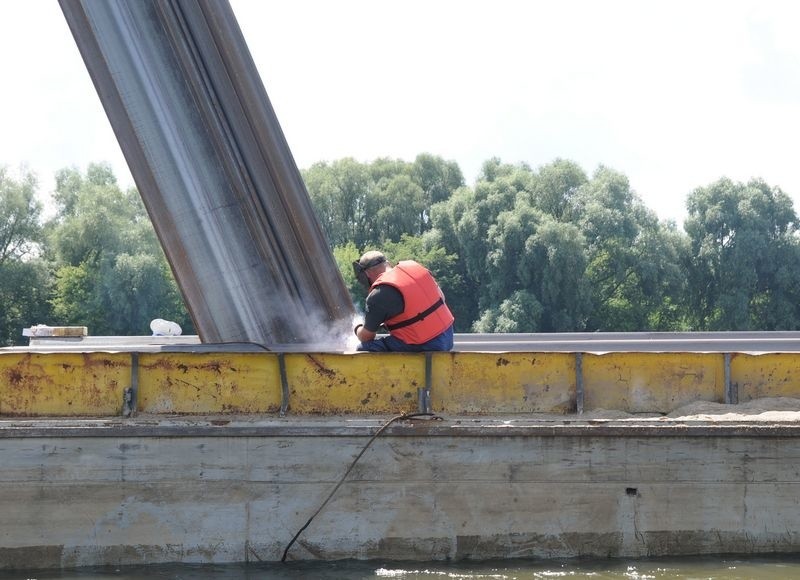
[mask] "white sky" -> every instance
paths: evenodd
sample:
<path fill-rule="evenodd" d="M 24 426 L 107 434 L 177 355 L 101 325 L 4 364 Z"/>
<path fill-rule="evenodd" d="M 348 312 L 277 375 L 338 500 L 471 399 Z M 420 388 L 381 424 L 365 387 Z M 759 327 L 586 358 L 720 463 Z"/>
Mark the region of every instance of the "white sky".
<path fill-rule="evenodd" d="M 536 168 L 559 157 L 574 160 L 590 174 L 601 163 L 628 175 L 633 188 L 660 217 L 683 222 L 686 194 L 725 175 L 740 182 L 758 176 L 788 192 L 800 212 L 800 168 L 796 159 L 800 122 L 800 3 L 792 1 L 751 1 L 491 0 L 315 1 L 230 0 L 299 167 L 349 156 L 365 162 L 384 156 L 409 160 L 424 151 L 458 162 L 471 186 L 484 160 L 496 156 L 509 163 L 525 162 Z M 92 161 L 110 161 L 124 186 L 133 182 L 56 0 L 0 0 L 0 52 L 3 64 L 0 91 L 0 164 L 15 170 L 23 163 L 39 175 L 43 194 L 53 190 L 53 171 L 66 166 L 84 168 Z"/>

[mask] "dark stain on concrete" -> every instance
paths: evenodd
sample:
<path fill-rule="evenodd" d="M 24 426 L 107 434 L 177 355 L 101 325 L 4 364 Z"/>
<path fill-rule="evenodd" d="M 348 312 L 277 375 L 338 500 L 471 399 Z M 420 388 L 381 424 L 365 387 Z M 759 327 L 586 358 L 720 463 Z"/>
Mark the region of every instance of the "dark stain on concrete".
<path fill-rule="evenodd" d="M 37 568 L 56 568 L 61 566 L 62 555 L 64 549 L 63 545 L 36 545 L 30 546 L 9 548 L 5 547 L 0 548 L 0 569 L 15 570 L 23 570 L 32 568 L 34 566 Z"/>

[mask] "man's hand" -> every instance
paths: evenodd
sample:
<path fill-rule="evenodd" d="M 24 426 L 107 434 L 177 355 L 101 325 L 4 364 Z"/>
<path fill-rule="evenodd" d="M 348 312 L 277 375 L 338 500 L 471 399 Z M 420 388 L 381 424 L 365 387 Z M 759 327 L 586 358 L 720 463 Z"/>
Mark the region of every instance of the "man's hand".
<path fill-rule="evenodd" d="M 366 342 L 374 339 L 378 333 L 367 330 L 362 324 L 358 324 L 354 329 L 355 334 L 361 342 Z"/>

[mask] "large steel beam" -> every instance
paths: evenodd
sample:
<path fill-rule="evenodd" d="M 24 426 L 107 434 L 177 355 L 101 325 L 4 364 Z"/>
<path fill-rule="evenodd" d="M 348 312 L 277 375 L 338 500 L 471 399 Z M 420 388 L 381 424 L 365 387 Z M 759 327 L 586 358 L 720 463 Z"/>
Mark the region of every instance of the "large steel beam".
<path fill-rule="evenodd" d="M 323 330 L 350 320 L 354 309 L 313 210 L 304 185 L 231 8 L 227 0 L 59 0 L 64 13 L 138 187 L 202 341 L 207 342 L 255 342 L 263 344 L 320 344 Z"/>

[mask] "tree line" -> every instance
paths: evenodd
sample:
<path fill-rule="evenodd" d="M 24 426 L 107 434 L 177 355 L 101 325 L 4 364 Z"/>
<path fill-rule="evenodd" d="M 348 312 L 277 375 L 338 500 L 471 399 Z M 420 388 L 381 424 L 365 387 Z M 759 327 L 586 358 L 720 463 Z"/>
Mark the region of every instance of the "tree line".
<path fill-rule="evenodd" d="M 724 178 L 689 193 L 684 227 L 659 219 L 632 190 L 626 175 L 601 165 L 590 176 L 578 164 L 561 158 L 539 168 L 487 159 L 474 185 L 467 185 L 457 163 L 424 153 L 411 162 L 382 158 L 365 164 L 349 158 L 315 164 L 301 172 L 313 204 L 355 305 L 362 305 L 364 296 L 349 266 L 365 249 L 382 249 L 392 261 L 414 258 L 431 269 L 442 286 L 460 332 L 677 331 L 704 330 L 790 330 L 800 328 L 800 242 L 792 200 L 779 188 L 757 179 L 743 184 Z M 85 172 L 66 168 L 57 174 L 51 217 L 36 198 L 37 178 L 27 171 L 17 178 L 0 169 L 0 344 L 22 344 L 21 329 L 36 323 L 88 326 L 91 334 L 148 334 L 151 318 L 175 319 L 188 332 L 195 331 L 136 189 L 122 190 L 108 165 L 91 164 Z"/>
<path fill-rule="evenodd" d="M 23 344 L 22 329 L 37 324 L 86 326 L 93 335 L 150 335 L 149 322 L 156 317 L 177 321 L 186 331 L 193 332 L 192 324 L 139 194 L 135 189 L 122 190 L 108 164 L 91 164 L 84 173 L 74 169 L 63 169 L 57 173 L 52 216 L 45 218 L 43 204 L 36 197 L 37 182 L 34 174 L 26 172 L 16 179 L 0 167 L 0 345 Z"/>
<path fill-rule="evenodd" d="M 675 223 L 660 220 L 631 188 L 626 175 L 602 165 L 589 175 L 573 161 L 558 159 L 535 170 L 525 164 L 506 164 L 497 159 L 486 160 L 474 185 L 467 186 L 456 163 L 424 153 L 411 162 L 380 159 L 367 164 L 348 159 L 316 164 L 303 172 L 309 192 L 354 300 L 364 300 L 348 265 L 365 248 L 383 249 L 391 260 L 415 258 L 433 270 L 445 292 L 460 332 L 680 331 L 743 330 L 788 330 L 800 328 L 800 242 L 797 219 L 790 197 L 779 188 L 757 179 L 742 184 L 725 178 L 694 190 L 687 197 L 687 217 L 681 231 Z"/>

